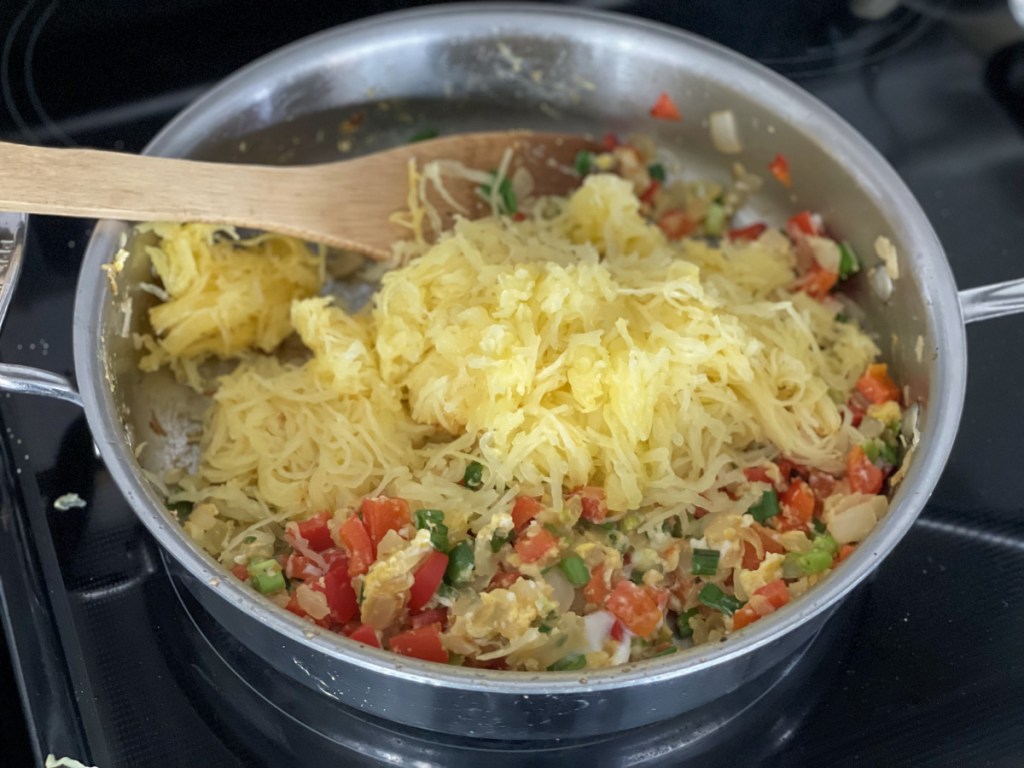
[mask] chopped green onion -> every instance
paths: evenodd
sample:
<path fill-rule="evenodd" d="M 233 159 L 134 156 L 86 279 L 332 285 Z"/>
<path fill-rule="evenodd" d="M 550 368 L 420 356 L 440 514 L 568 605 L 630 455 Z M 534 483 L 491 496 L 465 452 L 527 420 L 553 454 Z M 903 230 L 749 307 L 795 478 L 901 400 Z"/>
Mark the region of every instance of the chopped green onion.
<path fill-rule="evenodd" d="M 812 518 L 811 524 L 816 534 L 825 534 L 827 531 L 827 527 L 821 519 L 814 517 L 816 518 Z"/>
<path fill-rule="evenodd" d="M 191 513 L 194 506 L 192 502 L 186 501 L 178 501 L 172 503 L 167 501 L 166 505 L 167 509 L 175 513 L 180 518 L 186 518 Z"/>
<path fill-rule="evenodd" d="M 899 460 L 897 449 L 888 443 L 882 442 L 879 452 L 879 457 L 884 462 L 892 466 L 898 466 Z"/>
<path fill-rule="evenodd" d="M 596 523 L 579 518 L 581 519 L 577 522 L 583 523 L 587 527 L 594 529 L 601 530 L 608 533 L 613 533 L 616 523 L 613 521 L 608 521 L 601 523 Z"/>
<path fill-rule="evenodd" d="M 692 637 L 693 630 L 689 623 L 690 619 L 699 613 L 699 609 L 694 607 L 678 615 L 676 624 L 677 632 L 680 638 L 685 639 Z"/>
<path fill-rule="evenodd" d="M 778 496 L 774 490 L 767 490 L 762 495 L 760 500 L 749 508 L 748 512 L 757 522 L 762 524 L 779 513 L 779 507 Z"/>
<path fill-rule="evenodd" d="M 843 323 L 847 323 L 851 320 L 846 312 L 841 311 L 837 314 L 835 318 L 836 322 Z"/>
<path fill-rule="evenodd" d="M 644 572 L 639 570 L 633 570 L 630 575 L 629 578 L 630 581 L 639 586 L 643 585 Z"/>
<path fill-rule="evenodd" d="M 705 234 L 712 236 L 717 236 L 721 234 L 724 228 L 726 221 L 726 212 L 724 207 L 717 203 L 713 203 L 708 209 L 705 216 L 704 225 Z"/>
<path fill-rule="evenodd" d="M 575 587 L 581 587 L 586 585 L 590 579 L 590 573 L 582 558 L 576 554 L 571 554 L 559 560 L 558 567 L 569 582 Z"/>
<path fill-rule="evenodd" d="M 648 166 L 648 173 L 652 179 L 660 183 L 664 183 L 666 176 L 665 167 L 660 163 L 654 163 Z"/>
<path fill-rule="evenodd" d="M 458 590 L 445 583 L 443 583 L 438 586 L 437 595 L 440 597 L 452 600 L 459 596 Z"/>
<path fill-rule="evenodd" d="M 463 485 L 473 491 L 479 490 L 483 484 L 482 478 L 483 468 L 482 464 L 476 461 L 472 461 L 467 466 L 464 473 L 463 481 Z"/>
<path fill-rule="evenodd" d="M 784 577 L 787 571 L 787 567 L 791 564 L 799 570 L 798 577 L 822 572 L 827 570 L 831 567 L 833 560 L 833 555 L 825 549 L 813 548 L 807 552 L 803 553 L 792 552 L 788 554 L 784 563 Z"/>
<path fill-rule="evenodd" d="M 513 540 L 515 536 L 515 530 L 511 530 L 504 533 L 498 532 L 492 535 L 490 542 L 491 551 L 495 553 L 499 552 L 505 545 Z"/>
<path fill-rule="evenodd" d="M 584 669 L 586 666 L 586 659 L 584 655 L 580 654 L 570 654 L 548 666 L 548 671 L 570 671 Z"/>
<path fill-rule="evenodd" d="M 419 509 L 414 512 L 414 521 L 417 529 L 425 529 L 429 531 L 431 543 L 438 550 L 445 552 L 450 548 L 448 537 L 449 530 L 444 521 L 444 515 L 441 510 L 431 509 Z"/>
<path fill-rule="evenodd" d="M 679 650 L 677 646 L 672 645 L 652 655 L 650 658 L 657 658 L 674 654 Z"/>
<path fill-rule="evenodd" d="M 877 461 L 879 457 L 879 441 L 875 440 L 869 440 L 862 445 L 862 449 L 869 461 L 873 463 Z"/>
<path fill-rule="evenodd" d="M 425 128 L 412 135 L 409 140 L 409 143 L 414 143 L 435 138 L 438 136 L 438 130 L 435 128 Z"/>
<path fill-rule="evenodd" d="M 591 171 L 593 163 L 594 154 L 586 150 L 580 150 L 575 157 L 574 162 L 574 169 L 579 176 L 585 176 Z"/>
<path fill-rule="evenodd" d="M 839 544 L 832 535 L 826 532 L 823 532 L 816 536 L 813 543 L 813 547 L 827 552 L 831 557 L 835 557 L 838 553 L 839 549 Z"/>
<path fill-rule="evenodd" d="M 839 244 L 840 255 L 839 270 L 839 279 L 844 280 L 861 270 L 859 260 L 852 247 L 848 242 L 845 241 Z"/>
<path fill-rule="evenodd" d="M 499 201 L 499 212 L 507 214 L 513 214 L 517 212 L 518 206 L 515 191 L 511 183 L 510 179 L 504 177 L 498 187 Z M 480 190 L 481 195 L 487 200 L 490 200 L 493 188 L 492 185 L 481 185 Z M 493 172 L 491 176 L 497 176 Z"/>
<path fill-rule="evenodd" d="M 542 624 L 538 626 L 538 631 L 545 634 L 548 634 L 552 632 L 552 627 L 546 624 Z"/>
<path fill-rule="evenodd" d="M 730 616 L 743 605 L 743 602 L 731 595 L 725 594 L 717 585 L 710 583 L 704 585 L 698 596 L 700 602 L 709 607 L 720 611 L 724 614 Z"/>
<path fill-rule="evenodd" d="M 251 582 L 258 591 L 263 594 L 271 594 L 285 589 L 286 583 L 280 564 L 276 559 L 269 558 L 250 561 L 247 568 Z"/>
<path fill-rule="evenodd" d="M 692 566 L 691 573 L 695 575 L 716 575 L 719 562 L 720 554 L 717 550 L 696 548 L 692 554 Z"/>
<path fill-rule="evenodd" d="M 449 553 L 449 560 L 445 575 L 445 581 L 452 586 L 462 586 L 471 580 L 474 567 L 474 555 L 473 548 L 468 541 L 464 540 L 451 549 Z"/>

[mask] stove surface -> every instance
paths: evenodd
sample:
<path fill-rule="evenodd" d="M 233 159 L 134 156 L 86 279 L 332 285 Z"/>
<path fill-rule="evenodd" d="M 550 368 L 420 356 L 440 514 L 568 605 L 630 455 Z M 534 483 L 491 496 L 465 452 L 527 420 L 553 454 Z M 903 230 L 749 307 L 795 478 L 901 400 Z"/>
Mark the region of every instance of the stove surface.
<path fill-rule="evenodd" d="M 178 594 L 158 550 L 131 513 L 96 454 L 83 415 L 69 405 L 22 396 L 0 396 L 0 598 L 11 664 L 0 649 L 0 712 L 16 706 L 24 717 L 0 717 L 0 766 L 38 765 L 45 754 L 71 755 L 96 766 L 274 766 L 332 762 L 348 765 L 414 760 L 423 765 L 542 764 L 589 758 L 597 764 L 677 764 L 1009 766 L 1024 762 L 1024 674 L 1019 639 L 1024 633 L 1024 478 L 1018 469 L 1024 416 L 1024 321 L 1005 318 L 969 327 L 969 385 L 961 430 L 941 483 L 917 524 L 813 647 L 815 676 L 750 704 L 750 719 L 697 746 L 672 723 L 595 745 L 550 743 L 523 753 L 503 744 L 469 745 L 411 732 L 348 711 L 333 718 L 331 740 L 289 715 L 290 684 L 225 640 L 200 608 Z M 735 23 L 740 3 L 672 4 L 643 0 L 604 6 L 686 27 L 757 57 L 819 96 L 867 137 L 905 178 L 935 225 L 961 288 L 1022 276 L 1024 156 L 1024 36 L 1001 3 L 909 2 L 874 20 L 884 2 L 775 2 L 775 14 Z M 233 0 L 156 0 L 144 4 L 97 0 L 34 0 L 0 6 L 0 29 L 7 30 L 0 53 L 0 139 L 138 151 L 171 116 L 211 84 L 252 59 L 299 37 L 371 12 L 412 5 L 408 3 L 346 3 L 325 11 L 276 0 L 255 15 Z M 72 375 L 71 314 L 77 271 L 90 226 L 82 222 L 35 216 L 31 224 L 22 279 L 0 338 L 0 359 Z M 85 510 L 56 511 L 53 500 L 74 491 L 88 502 Z"/>

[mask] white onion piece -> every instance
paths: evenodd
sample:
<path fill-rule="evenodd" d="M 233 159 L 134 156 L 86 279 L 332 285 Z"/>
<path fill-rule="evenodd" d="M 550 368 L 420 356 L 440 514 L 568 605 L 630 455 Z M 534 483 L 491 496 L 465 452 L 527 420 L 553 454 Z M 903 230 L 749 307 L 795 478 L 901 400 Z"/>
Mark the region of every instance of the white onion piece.
<path fill-rule="evenodd" d="M 324 618 L 330 613 L 327 602 L 326 594 L 313 590 L 305 584 L 301 584 L 296 588 L 295 597 L 300 608 L 314 620 L 319 620 Z"/>
<path fill-rule="evenodd" d="M 535 185 L 533 177 L 525 168 L 519 167 L 513 174 L 511 178 L 511 183 L 518 200 L 523 200 L 530 197 L 534 191 Z"/>
<path fill-rule="evenodd" d="M 631 641 L 633 634 L 627 630 L 624 630 L 624 637 L 612 655 L 610 660 L 612 665 L 618 665 L 623 664 L 629 661 L 631 648 Z"/>
<path fill-rule="evenodd" d="M 588 650 L 594 652 L 603 650 L 605 641 L 609 635 L 616 619 L 610 612 L 601 610 L 584 616 L 583 621 Z"/>
<path fill-rule="evenodd" d="M 865 416 L 862 421 L 859 427 L 861 434 L 870 439 L 880 437 L 883 433 L 885 429 L 885 425 L 877 419 Z"/>
<path fill-rule="evenodd" d="M 862 541 L 868 536 L 880 517 L 885 514 L 888 504 L 887 499 L 883 496 L 874 496 L 870 499 L 833 514 L 827 524 L 828 531 L 839 544 L 856 543 Z"/>
<path fill-rule="evenodd" d="M 822 268 L 834 274 L 838 274 L 840 270 L 841 254 L 839 247 L 833 240 L 826 238 L 808 235 L 806 238 L 812 250 L 815 259 Z"/>
<path fill-rule="evenodd" d="M 297 552 L 311 561 L 325 573 L 328 569 L 326 560 L 318 553 L 311 549 L 308 543 L 301 535 L 298 528 L 297 523 L 289 522 L 286 526 L 286 532 L 285 539 Z"/>
<path fill-rule="evenodd" d="M 712 141 L 716 149 L 723 154 L 737 154 L 744 150 L 739 135 L 738 125 L 732 110 L 724 110 L 711 113 L 710 118 L 710 128 Z"/>
<path fill-rule="evenodd" d="M 887 301 L 892 297 L 894 286 L 891 277 L 885 269 L 875 266 L 869 272 L 869 278 L 871 286 L 876 296 L 883 301 Z"/>
<path fill-rule="evenodd" d="M 574 587 L 572 585 L 558 568 L 553 568 L 544 575 L 545 580 L 552 588 L 552 597 L 558 604 L 561 612 L 566 612 L 571 610 L 576 595 Z"/>

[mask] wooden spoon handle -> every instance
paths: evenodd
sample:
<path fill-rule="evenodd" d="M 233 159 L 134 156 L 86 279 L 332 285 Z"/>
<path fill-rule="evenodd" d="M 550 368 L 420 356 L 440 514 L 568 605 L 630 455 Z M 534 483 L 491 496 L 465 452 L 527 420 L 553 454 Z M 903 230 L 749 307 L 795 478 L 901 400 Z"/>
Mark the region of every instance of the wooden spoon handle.
<path fill-rule="evenodd" d="M 262 224 L 259 207 L 260 194 L 272 188 L 267 174 L 275 170 L 256 166 L 237 166 L 83 149 L 51 149 L 0 142 L 0 210 L 69 216 L 135 220 L 224 222 L 256 227 Z"/>

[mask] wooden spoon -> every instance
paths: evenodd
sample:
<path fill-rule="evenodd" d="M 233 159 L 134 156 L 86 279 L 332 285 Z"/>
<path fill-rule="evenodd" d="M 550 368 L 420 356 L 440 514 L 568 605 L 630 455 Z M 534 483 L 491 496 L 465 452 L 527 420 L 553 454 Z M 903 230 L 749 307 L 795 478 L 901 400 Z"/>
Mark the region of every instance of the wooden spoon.
<path fill-rule="evenodd" d="M 488 171 L 498 167 L 507 148 L 515 150 L 509 175 L 521 166 L 532 174 L 535 194 L 563 194 L 580 182 L 572 164 L 579 150 L 600 150 L 599 144 L 582 136 L 523 132 L 495 132 L 456 135 L 402 146 L 363 157 L 315 165 L 279 167 L 214 163 L 78 149 L 51 149 L 0 142 L 0 210 L 133 221 L 186 221 L 225 224 L 272 231 L 361 253 L 376 259 L 389 259 L 391 242 L 410 236 L 409 230 L 388 221 L 391 214 L 408 208 L 409 162 L 414 159 L 420 168 L 432 160 L 456 160 L 470 168 Z M 470 218 L 488 210 L 472 183 L 456 180 L 445 185 Z M 448 226 L 457 210 L 435 193 L 430 199 Z"/>

